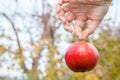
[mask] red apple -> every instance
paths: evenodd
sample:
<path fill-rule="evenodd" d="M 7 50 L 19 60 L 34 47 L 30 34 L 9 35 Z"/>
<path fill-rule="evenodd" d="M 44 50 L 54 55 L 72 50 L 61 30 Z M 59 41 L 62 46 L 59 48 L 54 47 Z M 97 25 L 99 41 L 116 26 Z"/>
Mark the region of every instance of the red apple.
<path fill-rule="evenodd" d="M 81 42 L 76 42 L 70 45 L 67 50 L 65 56 L 65 61 L 67 65 L 72 71 L 77 72 L 83 72 L 92 70 L 96 65 L 98 61 L 99 55 L 97 49 L 91 44 L 83 41 Z"/>

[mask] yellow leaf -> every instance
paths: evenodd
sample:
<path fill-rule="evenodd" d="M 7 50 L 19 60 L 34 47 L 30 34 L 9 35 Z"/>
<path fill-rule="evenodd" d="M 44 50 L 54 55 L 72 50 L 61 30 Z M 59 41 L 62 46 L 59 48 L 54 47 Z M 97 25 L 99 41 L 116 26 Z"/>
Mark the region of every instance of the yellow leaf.
<path fill-rule="evenodd" d="M 63 76 L 62 72 L 58 71 L 57 74 L 57 75 L 59 79 L 59 80 L 63 80 Z"/>
<path fill-rule="evenodd" d="M 99 80 L 99 77 L 98 79 L 97 75 L 90 73 L 92 74 L 87 74 L 86 76 L 86 80 Z"/>
<path fill-rule="evenodd" d="M 24 58 L 21 58 L 19 62 L 17 63 L 21 66 L 23 64 L 24 60 Z"/>
<path fill-rule="evenodd" d="M 33 48 L 36 53 L 38 53 L 39 49 L 40 48 L 36 45 L 34 45 Z"/>
<path fill-rule="evenodd" d="M 0 45 L 0 55 L 4 54 L 6 51 L 5 47 L 4 47 Z"/>
<path fill-rule="evenodd" d="M 48 52 L 46 55 L 47 58 L 50 58 L 51 54 Z"/>
<path fill-rule="evenodd" d="M 58 53 L 58 52 L 54 46 L 52 46 L 54 45 L 50 43 L 48 44 L 49 50 L 53 53 Z"/>

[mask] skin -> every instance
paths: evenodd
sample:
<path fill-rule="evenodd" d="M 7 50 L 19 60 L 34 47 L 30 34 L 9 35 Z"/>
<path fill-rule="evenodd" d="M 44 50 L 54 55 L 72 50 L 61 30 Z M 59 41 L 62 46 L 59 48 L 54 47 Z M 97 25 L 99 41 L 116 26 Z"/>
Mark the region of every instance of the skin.
<path fill-rule="evenodd" d="M 70 26 L 70 22 L 71 24 L 74 20 L 75 22 L 74 29 L 74 33 L 76 34 L 79 39 L 84 40 L 88 38 L 88 36 L 94 32 L 96 28 L 103 19 L 106 14 L 107 13 L 110 6 L 112 0 L 60 0 L 57 5 L 57 14 L 59 15 L 59 19 L 61 20 L 64 25 L 64 29 L 69 32 L 73 32 L 72 28 Z M 82 31 L 83 25 L 86 23 L 88 23 L 87 27 L 84 31 L 83 29 Z"/>

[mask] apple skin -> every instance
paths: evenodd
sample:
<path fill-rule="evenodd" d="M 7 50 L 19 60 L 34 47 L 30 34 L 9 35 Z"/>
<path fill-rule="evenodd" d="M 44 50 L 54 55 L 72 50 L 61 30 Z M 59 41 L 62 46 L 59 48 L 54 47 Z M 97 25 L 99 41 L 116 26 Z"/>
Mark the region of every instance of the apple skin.
<path fill-rule="evenodd" d="M 98 61 L 99 55 L 98 51 L 97 50 L 92 44 L 82 41 L 83 42 L 76 42 L 71 44 L 68 48 L 65 55 L 65 61 L 67 65 L 72 71 L 77 72 L 84 72 L 92 70 L 96 65 Z"/>

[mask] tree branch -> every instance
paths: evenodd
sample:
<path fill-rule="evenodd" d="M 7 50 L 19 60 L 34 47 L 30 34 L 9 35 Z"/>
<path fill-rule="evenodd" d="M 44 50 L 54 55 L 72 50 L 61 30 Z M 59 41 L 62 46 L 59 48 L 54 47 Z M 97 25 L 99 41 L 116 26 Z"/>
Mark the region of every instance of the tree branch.
<path fill-rule="evenodd" d="M 40 45 L 39 50 L 38 54 L 37 52 L 38 55 L 37 56 L 33 58 L 33 62 L 32 67 L 33 65 L 32 70 L 33 70 L 37 69 L 39 58 L 40 60 L 42 49 L 43 51 L 43 45 Z"/>
<path fill-rule="evenodd" d="M 1 14 L 11 23 L 11 26 L 13 30 L 15 33 L 17 43 L 19 50 L 19 54 L 20 54 L 24 53 L 22 52 L 22 48 L 20 43 L 18 33 L 13 22 L 12 21 L 9 17 L 9 16 L 4 13 Z M 21 66 L 21 67 L 24 71 L 26 74 L 28 71 L 27 67 L 26 69 L 24 62 Z"/>
<path fill-rule="evenodd" d="M 9 16 L 4 13 L 1 14 L 11 23 L 11 26 L 13 30 L 15 33 L 17 43 L 19 48 L 19 52 L 22 53 L 22 49 L 20 43 L 17 30 L 16 29 L 13 22 L 12 23 L 11 19 L 8 17 Z"/>

